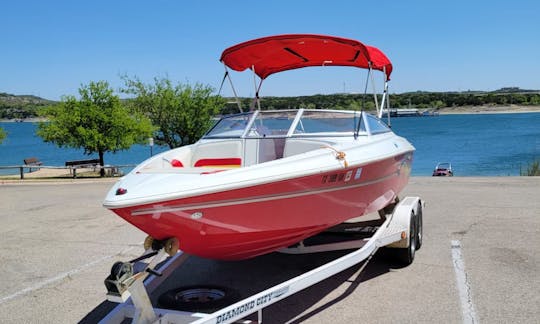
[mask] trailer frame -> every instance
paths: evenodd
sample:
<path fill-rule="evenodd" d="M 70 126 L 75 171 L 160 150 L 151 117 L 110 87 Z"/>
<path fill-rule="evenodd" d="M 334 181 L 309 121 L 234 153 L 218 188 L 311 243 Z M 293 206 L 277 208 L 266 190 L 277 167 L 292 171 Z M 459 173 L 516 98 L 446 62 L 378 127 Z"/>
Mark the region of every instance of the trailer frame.
<path fill-rule="evenodd" d="M 422 222 L 424 203 L 419 197 L 406 197 L 390 207 L 379 213 L 384 221 L 370 238 L 338 243 L 325 244 L 314 247 L 305 246 L 301 244 L 282 251 L 286 253 L 309 253 L 334 250 L 355 249 L 354 251 L 318 267 L 209 314 L 205 313 L 194 313 L 153 307 L 149 298 L 149 294 L 168 278 L 176 268 L 180 266 L 188 258 L 186 254 L 179 252 L 170 257 L 158 270 L 154 269 L 158 263 L 166 258 L 167 254 L 162 247 L 157 251 L 151 248 L 146 250 L 143 256 L 151 254 L 153 259 L 148 263 L 137 260 L 133 266 L 136 271 L 135 275 L 123 281 L 129 287 L 121 294 L 109 294 L 109 300 L 120 303 L 99 322 L 101 323 L 121 323 L 125 320 L 131 318 L 133 323 L 195 323 L 199 324 L 208 323 L 232 323 L 256 312 L 258 313 L 258 323 L 262 323 L 262 310 L 266 307 L 328 278 L 367 259 L 360 269 L 362 271 L 379 248 L 384 247 L 396 248 L 403 264 L 412 264 L 416 250 L 420 248 L 422 239 Z"/>

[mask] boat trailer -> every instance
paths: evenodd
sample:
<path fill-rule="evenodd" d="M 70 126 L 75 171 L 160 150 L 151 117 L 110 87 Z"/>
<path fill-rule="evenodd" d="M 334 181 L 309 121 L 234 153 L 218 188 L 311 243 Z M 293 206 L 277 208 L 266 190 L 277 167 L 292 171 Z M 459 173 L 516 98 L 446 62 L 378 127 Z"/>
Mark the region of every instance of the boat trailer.
<path fill-rule="evenodd" d="M 379 248 L 384 247 L 395 248 L 396 255 L 403 264 L 407 265 L 413 262 L 415 253 L 422 245 L 423 212 L 424 202 L 418 197 L 407 197 L 400 201 L 392 204 L 379 212 L 382 224 L 363 226 L 361 222 L 347 227 L 349 231 L 361 231 L 374 233 L 370 236 L 362 239 L 312 245 L 301 243 L 281 251 L 285 253 L 311 253 L 316 252 L 355 249 L 354 251 L 321 266 L 211 313 L 191 312 L 173 310 L 153 307 L 149 295 L 162 283 L 187 259 L 187 255 L 178 250 L 178 241 L 174 238 L 162 242 L 149 239 L 145 240 L 145 251 L 142 256 L 128 262 L 118 262 L 113 265 L 110 276 L 104 281 L 108 291 L 107 300 L 120 303 L 98 323 L 122 323 L 130 318 L 132 323 L 217 323 L 233 323 L 251 314 L 258 313 L 258 323 L 262 323 L 262 310 L 266 307 L 328 278 L 365 260 L 359 271 L 362 271 Z M 158 269 L 156 266 L 165 260 Z"/>

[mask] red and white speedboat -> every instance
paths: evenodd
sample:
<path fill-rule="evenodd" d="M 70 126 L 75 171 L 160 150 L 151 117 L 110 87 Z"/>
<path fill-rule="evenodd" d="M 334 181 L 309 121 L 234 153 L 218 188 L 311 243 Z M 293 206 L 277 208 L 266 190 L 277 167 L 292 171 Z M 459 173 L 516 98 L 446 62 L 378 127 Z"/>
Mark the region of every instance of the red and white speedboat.
<path fill-rule="evenodd" d="M 396 135 L 379 119 L 387 94 L 387 82 L 392 69 L 391 63 L 381 51 L 354 40 L 322 35 L 280 35 L 252 40 L 226 49 L 220 58 L 226 67 L 239 71 L 251 69 L 262 81 L 272 73 L 309 66 L 348 66 L 367 69 L 369 74 L 379 71 L 383 72 L 384 86 L 383 98 L 380 104 L 375 96 L 379 116 L 353 111 L 299 109 L 279 111 L 254 110 L 221 118 L 209 132 L 195 144 L 174 149 L 155 156 L 145 161 L 114 185 L 103 202 L 105 206 L 158 241 L 177 237 L 180 249 L 186 253 L 213 259 L 244 259 L 271 252 L 286 247 L 343 222 L 381 209 L 393 202 L 408 182 L 414 148 L 407 140 Z"/>

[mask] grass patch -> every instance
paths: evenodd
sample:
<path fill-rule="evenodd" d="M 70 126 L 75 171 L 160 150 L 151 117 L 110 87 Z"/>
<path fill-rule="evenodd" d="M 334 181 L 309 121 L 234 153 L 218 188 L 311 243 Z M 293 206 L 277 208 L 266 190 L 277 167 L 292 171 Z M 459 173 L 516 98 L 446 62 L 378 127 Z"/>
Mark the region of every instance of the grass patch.
<path fill-rule="evenodd" d="M 521 176 L 540 176 L 540 160 L 535 160 L 527 166 L 526 170 L 521 169 L 520 172 Z"/>

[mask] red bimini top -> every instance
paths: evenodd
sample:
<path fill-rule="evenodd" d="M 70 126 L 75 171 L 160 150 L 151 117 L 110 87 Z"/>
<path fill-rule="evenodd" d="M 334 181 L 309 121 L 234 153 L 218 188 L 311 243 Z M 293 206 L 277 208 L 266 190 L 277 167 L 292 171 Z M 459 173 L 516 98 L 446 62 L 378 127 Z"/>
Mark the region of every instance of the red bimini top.
<path fill-rule="evenodd" d="M 389 81 L 392 70 L 392 64 L 383 52 L 378 49 L 355 40 L 331 36 L 303 34 L 292 34 L 288 35 L 279 35 L 260 38 L 249 41 L 227 48 L 222 54 L 220 60 L 228 67 L 236 71 L 243 71 L 251 68 L 262 80 L 274 73 L 311 66 L 349 66 L 368 69 L 371 62 L 371 68 L 377 70 L 385 72 Z"/>

